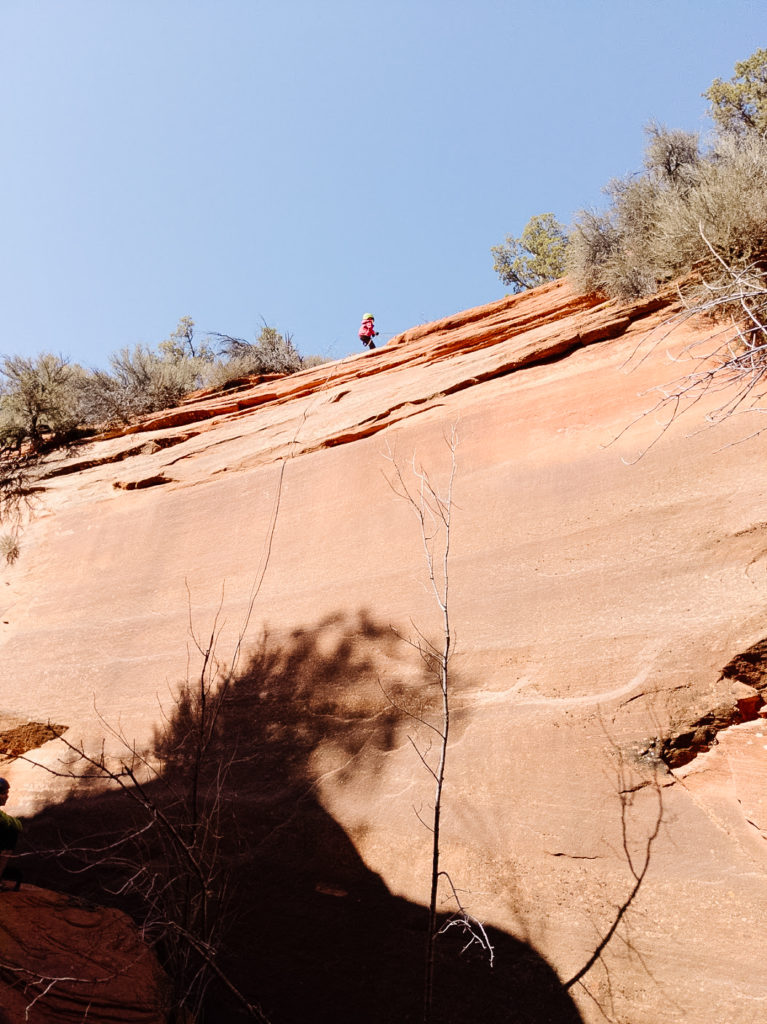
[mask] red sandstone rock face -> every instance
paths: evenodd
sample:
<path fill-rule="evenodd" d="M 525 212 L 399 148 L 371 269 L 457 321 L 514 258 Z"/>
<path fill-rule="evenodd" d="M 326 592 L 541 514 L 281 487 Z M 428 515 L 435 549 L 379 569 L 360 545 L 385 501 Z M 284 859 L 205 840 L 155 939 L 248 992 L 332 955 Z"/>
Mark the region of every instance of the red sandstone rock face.
<path fill-rule="evenodd" d="M 438 638 L 438 617 L 425 589 L 421 544 L 412 516 L 387 483 L 389 452 L 406 462 L 415 456 L 439 481 L 448 469 L 444 432 L 459 424 L 451 576 L 451 611 L 455 629 L 453 742 L 449 751 L 444 828 L 445 864 L 479 918 L 533 945 L 566 981 L 585 963 L 632 890 L 662 803 L 663 820 L 644 880 L 604 958 L 572 992 L 585 1022 L 619 1019 L 636 1024 L 750 1024 L 761 1017 L 767 993 L 760 961 L 767 896 L 763 722 L 745 722 L 726 665 L 767 636 L 767 535 L 761 438 L 724 448 L 751 431 L 737 422 L 687 436 L 700 421 L 682 420 L 633 465 L 660 431 L 653 416 L 620 433 L 653 399 L 639 394 L 678 375 L 666 352 L 695 337 L 689 324 L 627 373 L 624 362 L 670 311 L 660 300 L 628 308 L 575 296 L 560 283 L 413 329 L 376 351 L 218 396 L 207 394 L 50 464 L 38 513 L 22 537 L 21 557 L 0 580 L 0 728 L 23 720 L 67 724 L 71 739 L 99 749 L 108 722 L 147 746 L 171 689 L 187 672 L 187 622 L 208 630 L 223 596 L 220 656 L 231 658 L 254 581 L 263 577 L 245 640 L 285 646 L 295 629 L 307 629 L 329 650 L 341 639 L 377 666 L 372 676 L 322 677 L 305 709 L 320 733 L 307 764 L 319 801 L 391 892 L 421 905 L 428 897 L 428 840 L 412 806 L 428 806 L 431 788 L 407 738 L 413 726 L 401 721 L 383 743 L 376 731 L 389 692 L 420 687 L 419 663 L 410 648 L 368 643 L 359 615 L 411 635 L 411 621 Z M 68 785 L 24 761 L 3 767 L 13 786 L 13 812 L 31 813 L 66 796 Z M 372 739 L 350 755 L 333 726 L 353 715 L 369 722 Z M 672 743 L 695 750 L 719 743 L 672 773 L 655 756 Z M 63 751 L 55 739 L 36 752 L 36 760 L 55 768 Z M 323 876 L 316 885 L 345 893 L 348 883 Z"/>
<path fill-rule="evenodd" d="M 0 892 L 0 1020 L 5 1024 L 65 1024 L 90 1020 L 120 1024 L 165 1024 L 168 1018 L 164 1008 L 167 984 L 152 953 L 141 941 L 132 922 L 119 911 L 85 906 L 70 898 L 27 885 L 18 892 Z"/>

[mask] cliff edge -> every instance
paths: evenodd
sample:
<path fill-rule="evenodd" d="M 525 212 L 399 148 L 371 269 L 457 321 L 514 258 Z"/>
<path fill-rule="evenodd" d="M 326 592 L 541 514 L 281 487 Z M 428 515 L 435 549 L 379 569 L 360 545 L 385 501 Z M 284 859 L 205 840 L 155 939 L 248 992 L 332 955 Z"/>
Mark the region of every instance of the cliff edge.
<path fill-rule="evenodd" d="M 33 722 L 63 725 L 71 742 L 118 754 L 122 737 L 146 750 L 195 658 L 189 632 L 217 630 L 219 659 L 230 661 L 243 629 L 246 653 L 312 651 L 279 693 L 284 719 L 301 709 L 303 733 L 285 729 L 286 746 L 311 733 L 303 764 L 312 797 L 390 894 L 420 906 L 428 899 L 429 837 L 413 811 L 431 801 L 431 784 L 408 739 L 413 720 L 384 721 L 391 694 L 431 700 L 416 651 L 396 638 L 418 631 L 439 639 L 439 617 L 425 587 L 422 539 L 409 509 L 391 486 L 393 464 L 423 467 L 438 484 L 450 470 L 446 433 L 458 432 L 450 567 L 454 728 L 447 759 L 444 862 L 478 918 L 536 950 L 564 983 L 576 975 L 614 926 L 619 932 L 571 995 L 584 1022 L 630 1019 L 631 1024 L 749 1024 L 760 1017 L 767 991 L 759 958 L 767 898 L 767 725 L 761 720 L 767 555 L 763 440 L 734 418 L 713 430 L 698 430 L 701 420 L 682 418 L 664 433 L 655 415 L 635 419 L 655 401 L 647 392 L 680 373 L 671 357 L 706 327 L 690 322 L 654 346 L 674 308 L 671 295 L 628 306 L 575 295 L 561 282 L 414 328 L 377 350 L 280 378 L 192 396 L 181 406 L 47 460 L 35 515 L 22 534 L 20 558 L 0 571 L 0 732 Z M 8 752 L 1 772 L 12 780 L 15 813 L 33 815 L 69 797 L 70 783 Z M 62 761 L 63 741 L 53 738 L 27 756 L 55 771 Z M 242 777 L 238 799 L 257 803 L 259 782 Z M 315 884 L 349 894 L 348 878 L 322 877 Z M 269 737 L 279 734 L 281 713 L 275 704 Z M 352 746 L 343 737 L 351 719 L 357 732 Z"/>

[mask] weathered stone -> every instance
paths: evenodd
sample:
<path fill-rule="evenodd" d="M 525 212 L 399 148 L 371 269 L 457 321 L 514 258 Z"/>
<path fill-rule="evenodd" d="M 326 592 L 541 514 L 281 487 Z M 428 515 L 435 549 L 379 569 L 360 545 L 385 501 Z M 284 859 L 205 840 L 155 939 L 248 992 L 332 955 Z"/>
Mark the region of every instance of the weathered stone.
<path fill-rule="evenodd" d="M 116 910 L 86 905 L 70 897 L 26 885 L 18 892 L 0 891 L 0 1021 L 4 1024 L 75 1024 L 84 1020 L 125 1024 L 167 1024 L 167 982 L 155 958 L 128 917 Z"/>
<path fill-rule="evenodd" d="M 762 698 L 759 692 L 754 687 L 740 681 L 737 681 L 732 684 L 731 691 L 737 705 L 739 715 L 742 721 L 750 721 L 756 717 L 758 709 L 762 703 Z"/>
<path fill-rule="evenodd" d="M 280 737 L 287 711 L 301 709 L 314 742 L 305 764 L 308 788 L 390 892 L 419 905 L 428 900 L 429 835 L 412 813 L 431 801 L 431 781 L 408 741 L 414 722 L 389 722 L 384 691 L 425 700 L 419 656 L 404 644 L 396 656 L 381 637 L 420 629 L 439 641 L 440 618 L 425 587 L 422 540 L 409 508 L 392 492 L 390 455 L 423 467 L 440 483 L 449 468 L 444 432 L 459 425 L 451 558 L 454 710 L 443 831 L 445 866 L 481 919 L 530 943 L 565 981 L 583 967 L 632 891 L 649 844 L 650 866 L 614 940 L 586 979 L 590 995 L 572 990 L 586 1023 L 605 1020 L 592 995 L 614 1019 L 639 1024 L 751 1024 L 762 1015 L 767 992 L 761 968 L 767 889 L 764 810 L 759 797 L 767 755 L 755 722 L 737 726 L 731 678 L 767 679 L 758 645 L 766 635 L 767 545 L 760 436 L 722 450 L 751 431 L 736 417 L 714 430 L 694 432 L 646 417 L 622 431 L 657 399 L 647 392 L 684 370 L 666 358 L 701 336 L 702 325 L 688 322 L 666 340 L 663 325 L 674 308 L 662 298 L 631 306 L 574 295 L 560 283 L 411 329 L 381 349 L 228 393 L 198 395 L 186 404 L 83 447 L 79 457 L 52 457 L 41 501 L 14 566 L 2 566 L 0 593 L 1 718 L 62 722 L 93 751 L 125 752 L 108 723 L 144 749 L 172 704 L 171 689 L 187 672 L 188 625 L 207 635 L 218 613 L 220 658 L 229 660 L 247 620 L 246 653 L 266 634 L 271 651 L 291 652 L 307 634 L 321 646 L 364 652 L 367 670 L 310 677 L 302 704 L 273 708 L 269 736 Z M 60 770 L 63 741 L 56 740 L 4 769 L 12 784 L 14 813 L 30 814 L 67 797 L 70 783 L 35 768 L 32 759 Z M 704 752 L 672 775 L 660 760 L 666 739 L 684 737 Z M 362 723 L 370 735 L 351 755 L 338 737 L 347 722 Z M 312 891 L 352 891 L 331 867 L 307 886 Z M 237 795 L 255 808 L 271 799 L 256 778 Z M 160 478 L 164 486 L 123 490 L 114 483 Z M 721 674 L 742 655 L 750 673 Z M 249 620 L 250 593 L 266 567 Z M 660 799 L 664 824 L 652 842 Z M 323 898 L 333 905 L 354 906 L 354 900 Z"/>

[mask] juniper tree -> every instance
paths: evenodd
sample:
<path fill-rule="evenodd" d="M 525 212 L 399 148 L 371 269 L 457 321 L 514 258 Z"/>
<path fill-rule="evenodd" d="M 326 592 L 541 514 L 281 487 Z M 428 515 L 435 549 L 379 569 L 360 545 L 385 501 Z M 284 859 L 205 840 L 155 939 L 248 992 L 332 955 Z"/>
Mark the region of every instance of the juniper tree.
<path fill-rule="evenodd" d="M 510 286 L 515 293 L 558 279 L 565 274 L 565 257 L 568 241 L 567 232 L 551 212 L 531 217 L 519 238 L 508 235 L 503 244 L 491 247 L 494 258 L 494 269 L 504 284 Z"/>

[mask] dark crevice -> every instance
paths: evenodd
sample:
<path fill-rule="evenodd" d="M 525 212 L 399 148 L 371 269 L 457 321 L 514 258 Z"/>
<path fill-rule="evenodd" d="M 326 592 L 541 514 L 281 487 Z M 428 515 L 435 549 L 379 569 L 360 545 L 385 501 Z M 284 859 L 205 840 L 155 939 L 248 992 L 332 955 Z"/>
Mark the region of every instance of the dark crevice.
<path fill-rule="evenodd" d="M 132 481 L 115 481 L 112 486 L 116 489 L 128 490 L 141 489 L 162 485 L 169 483 L 174 482 L 172 478 L 166 477 L 163 473 L 147 477 Z"/>
<path fill-rule="evenodd" d="M 99 466 L 117 463 L 138 455 L 150 455 L 184 442 L 196 436 L 198 432 L 194 431 L 166 438 L 156 438 L 108 456 L 89 459 L 80 459 L 76 461 L 68 462 L 63 465 L 47 471 L 39 479 L 50 479 L 75 473 Z"/>
<path fill-rule="evenodd" d="M 722 670 L 718 685 L 722 698 L 714 708 L 686 723 L 659 742 L 659 755 L 669 768 L 678 768 L 690 763 L 698 754 L 708 751 L 717 741 L 718 734 L 729 727 L 757 719 L 764 704 L 764 694 L 767 689 L 767 637 L 733 658 Z"/>
<path fill-rule="evenodd" d="M 752 686 L 760 692 L 767 688 L 767 638 L 764 638 L 731 660 L 722 671 L 722 677 L 742 681 Z"/>
<path fill-rule="evenodd" d="M 572 854 L 562 851 L 554 852 L 548 851 L 551 856 L 559 858 L 560 857 L 566 858 L 572 860 L 577 860 L 594 861 L 601 858 L 596 855 L 584 855 Z"/>

